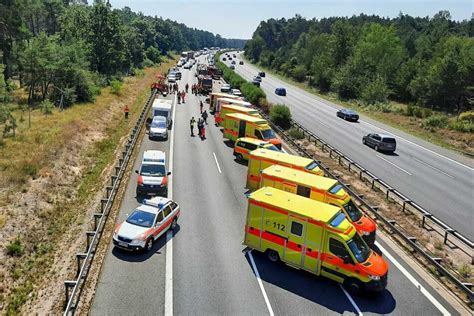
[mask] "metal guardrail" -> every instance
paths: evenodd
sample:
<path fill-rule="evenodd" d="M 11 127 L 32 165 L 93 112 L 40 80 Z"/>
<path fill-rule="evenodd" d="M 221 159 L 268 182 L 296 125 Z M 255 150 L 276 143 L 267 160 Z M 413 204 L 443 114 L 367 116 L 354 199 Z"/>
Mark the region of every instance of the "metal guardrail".
<path fill-rule="evenodd" d="M 105 187 L 105 198 L 101 199 L 100 206 L 98 212 L 93 214 L 94 226 L 94 230 L 86 232 L 86 249 L 84 253 L 77 253 L 76 256 L 77 261 L 76 280 L 68 280 L 64 281 L 65 289 L 65 305 L 64 316 L 70 315 L 74 315 L 77 308 L 84 284 L 86 280 L 105 225 L 107 219 L 123 176 L 127 167 L 134 148 L 138 140 L 138 136 L 144 124 L 149 108 L 157 93 L 154 89 L 146 102 L 137 122 L 132 131 L 125 146 L 121 156 L 118 160 L 118 164 L 115 167 L 115 172 L 110 179 L 110 185 Z M 72 293 L 69 292 L 72 287 Z"/>
<path fill-rule="evenodd" d="M 378 212 L 378 207 L 369 205 L 362 195 L 359 195 L 350 188 L 350 184 L 340 183 L 344 188 L 359 205 L 364 211 L 368 211 L 387 228 L 390 234 L 396 235 L 405 243 L 404 246 L 411 249 L 420 255 L 427 261 L 436 268 L 439 273 L 446 278 L 467 296 L 467 299 L 472 303 L 474 300 L 473 284 L 461 281 L 452 273 L 442 266 L 442 259 L 432 256 L 419 245 L 415 237 L 411 237 L 398 226 L 396 226 L 396 221 L 388 219 Z M 449 227 L 442 222 L 408 199 L 364 168 L 338 151 L 334 148 L 297 123 L 292 120 L 292 125 L 297 127 L 303 131 L 309 139 L 313 138 L 321 143 L 323 147 L 329 149 L 331 159 L 334 152 L 337 153 L 340 165 L 343 158 L 349 162 L 349 171 L 351 166 L 357 166 L 360 170 L 360 177 L 365 174 L 372 178 L 372 187 L 377 182 L 387 188 L 386 196 L 388 199 L 390 192 L 404 198 L 403 206 L 404 210 L 406 204 L 415 205 L 416 209 L 423 213 L 423 225 L 428 217 L 436 223 L 440 222 L 443 227 Z M 298 151 L 302 155 L 314 159 L 312 155 L 294 141 L 294 139 L 285 131 L 271 122 L 268 116 L 264 113 L 260 111 L 263 117 L 268 121 L 272 128 Z M 455 231 L 448 231 L 445 236 L 445 244 L 447 241 L 447 233 L 455 236 L 472 248 L 472 243 L 468 239 L 461 235 L 457 235 Z M 318 162 L 320 167 L 326 175 L 339 181 L 339 177 L 330 171 L 331 170 L 319 161 Z"/>

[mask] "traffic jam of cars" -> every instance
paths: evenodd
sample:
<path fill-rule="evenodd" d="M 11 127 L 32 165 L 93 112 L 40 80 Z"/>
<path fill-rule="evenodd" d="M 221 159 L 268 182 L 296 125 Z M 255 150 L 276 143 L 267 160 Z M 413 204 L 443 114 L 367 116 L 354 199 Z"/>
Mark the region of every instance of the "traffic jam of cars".
<path fill-rule="evenodd" d="M 388 266 L 374 245 L 376 239 L 377 225 L 370 217 L 363 213 L 337 180 L 326 177 L 318 162 L 308 158 L 290 154 L 283 150 L 281 140 L 254 106 L 242 97 L 241 92 L 224 83 L 220 92 L 210 92 L 208 100 L 210 112 L 214 115 L 216 128 L 223 128 L 223 140 L 231 142 L 236 161 L 247 165 L 246 186 L 247 205 L 243 244 L 249 248 L 265 254 L 270 261 L 281 261 L 289 265 L 343 284 L 350 292 L 381 291 L 387 286 Z M 158 150 L 146 150 L 141 158 L 140 167 L 134 171 L 138 174 L 136 196 L 145 198 L 140 205 L 131 211 L 124 221 L 116 226 L 112 243 L 118 248 L 135 251 L 150 251 L 153 245 L 166 231 L 175 229 L 180 215 L 180 208 L 177 202 L 167 198 L 169 173 L 165 152 Z M 149 127 L 149 137 L 168 138 L 172 105 L 156 97 L 152 107 L 152 116 Z M 370 133 L 363 142 L 377 150 L 396 150 L 388 136 Z M 358 115 L 352 111 L 341 111 L 336 115 L 347 120 L 358 121 Z M 265 74 L 261 72 L 252 80 L 260 83 Z M 287 94 L 285 88 L 277 88 L 276 94 L 283 96 Z M 232 61 L 233 56 L 227 54 L 226 58 Z M 181 67 L 187 64 L 182 62 Z"/>

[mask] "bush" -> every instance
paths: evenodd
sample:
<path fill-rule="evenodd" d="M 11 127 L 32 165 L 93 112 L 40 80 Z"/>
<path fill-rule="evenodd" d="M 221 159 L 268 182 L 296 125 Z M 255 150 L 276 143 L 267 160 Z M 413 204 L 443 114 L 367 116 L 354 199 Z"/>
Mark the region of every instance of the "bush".
<path fill-rule="evenodd" d="M 255 105 L 260 106 L 260 100 L 262 99 L 266 99 L 266 96 L 264 92 L 261 88 L 256 86 L 249 82 L 244 82 L 240 87 L 240 89 L 242 93 L 249 101 L 250 102 Z"/>
<path fill-rule="evenodd" d="M 111 92 L 116 95 L 121 95 L 122 86 L 123 86 L 122 82 L 118 80 L 115 79 L 110 82 Z"/>
<path fill-rule="evenodd" d="M 299 82 L 303 82 L 306 78 L 306 69 L 303 65 L 299 65 L 295 67 L 290 71 L 290 73 L 291 77 L 295 79 L 295 80 Z"/>
<path fill-rule="evenodd" d="M 379 77 L 371 81 L 366 85 L 362 89 L 361 94 L 361 98 L 366 104 L 387 103 L 388 93 L 389 95 L 389 90 L 384 79 Z"/>
<path fill-rule="evenodd" d="M 444 115 L 433 115 L 422 120 L 422 127 L 426 128 L 427 129 L 435 127 L 436 128 L 443 128 L 447 126 L 448 122 L 448 117 Z"/>
<path fill-rule="evenodd" d="M 46 116 L 52 114 L 54 106 L 52 102 L 49 100 L 44 100 L 46 101 L 42 101 L 40 105 L 41 112 Z"/>
<path fill-rule="evenodd" d="M 460 120 L 456 121 L 452 121 L 448 126 L 449 129 L 461 132 L 472 133 L 474 132 L 474 122 L 470 121 L 463 121 Z"/>
<path fill-rule="evenodd" d="M 281 104 L 276 104 L 278 105 L 274 105 L 270 111 L 270 120 L 277 125 L 285 129 L 290 127 L 291 125 L 291 113 L 289 108 L 285 105 Z"/>
<path fill-rule="evenodd" d="M 411 116 L 419 118 L 423 118 L 423 112 L 421 108 L 417 106 L 412 105 L 408 105 L 407 107 L 406 114 L 407 116 Z"/>
<path fill-rule="evenodd" d="M 464 112 L 459 115 L 459 120 L 462 121 L 467 121 L 473 123 L 474 123 L 474 111 L 467 111 L 469 112 Z"/>
<path fill-rule="evenodd" d="M 16 239 L 11 242 L 6 246 L 7 252 L 8 255 L 18 257 L 22 255 L 24 251 L 24 250 L 23 246 L 19 237 L 16 238 Z"/>
<path fill-rule="evenodd" d="M 299 140 L 304 138 L 304 133 L 300 130 L 296 128 L 291 128 L 288 133 L 292 138 Z"/>

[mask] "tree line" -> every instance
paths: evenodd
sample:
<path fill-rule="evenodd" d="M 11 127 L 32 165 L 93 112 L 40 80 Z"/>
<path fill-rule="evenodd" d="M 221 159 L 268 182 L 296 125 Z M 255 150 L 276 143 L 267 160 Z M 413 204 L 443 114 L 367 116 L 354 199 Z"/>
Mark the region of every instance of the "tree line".
<path fill-rule="evenodd" d="M 390 99 L 443 111 L 455 113 L 472 108 L 474 88 L 474 23 L 472 19 L 459 22 L 452 20 L 449 11 L 441 11 L 432 17 L 414 17 L 400 13 L 398 17 L 392 19 L 365 15 L 307 20 L 298 15 L 290 19 L 271 19 L 261 22 L 245 46 L 245 54 L 252 61 L 275 70 L 301 82 L 306 81 L 323 92 L 334 91 L 341 99 L 358 99 L 367 104 L 383 103 Z"/>
<path fill-rule="evenodd" d="M 205 47 L 243 47 L 244 41 L 223 38 L 210 32 L 187 27 L 186 25 L 169 20 L 133 12 L 130 8 L 112 9 L 108 2 L 97 0 L 91 5 L 87 5 L 87 1 L 53 0 L 0 0 L 0 71 L 4 74 L 0 78 L 0 101 L 8 101 L 9 93 L 19 85 L 28 91 L 28 104 L 47 99 L 56 100 L 62 95 L 66 106 L 77 101 L 83 102 L 93 100 L 103 86 L 126 75 L 131 74 L 137 69 L 159 63 L 162 57 L 174 52 L 199 49 Z"/>

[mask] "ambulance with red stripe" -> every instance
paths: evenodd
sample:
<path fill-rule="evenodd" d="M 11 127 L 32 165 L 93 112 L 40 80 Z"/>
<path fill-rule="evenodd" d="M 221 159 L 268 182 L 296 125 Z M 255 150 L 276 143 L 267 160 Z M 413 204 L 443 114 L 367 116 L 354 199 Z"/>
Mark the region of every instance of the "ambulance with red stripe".
<path fill-rule="evenodd" d="M 354 227 L 346 218 L 344 213 L 337 207 L 309 199 L 284 191 L 269 187 L 264 187 L 249 195 L 244 244 L 250 248 L 266 254 L 271 261 L 281 261 L 293 267 L 304 270 L 319 276 L 323 276 L 343 284 L 353 293 L 358 293 L 362 291 L 370 291 L 379 292 L 385 289 L 387 283 L 388 265 L 384 259 L 370 248 L 360 236 Z"/>
<path fill-rule="evenodd" d="M 279 152 L 263 149 L 257 149 L 249 153 L 247 181 L 247 188 L 251 190 L 255 190 L 259 187 L 261 178 L 261 172 L 265 169 L 273 165 L 280 165 L 317 175 L 323 176 L 324 173 L 317 162 L 311 159 Z"/>
<path fill-rule="evenodd" d="M 354 203 L 351 198 L 338 181 L 330 178 L 319 176 L 282 166 L 274 165 L 267 168 L 261 172 L 261 176 L 260 187 L 272 187 L 308 198 L 321 202 L 333 205 L 341 208 L 350 222 L 362 236 L 367 243 L 372 246 L 374 244 L 376 235 L 376 224 L 374 220 L 362 212 Z"/>
<path fill-rule="evenodd" d="M 149 200 L 144 200 L 142 205 L 133 210 L 131 214 L 126 216 L 126 220 L 122 223 L 116 226 L 113 236 L 113 244 L 122 249 L 133 251 L 150 251 L 153 247 L 154 242 L 169 229 L 174 230 L 177 225 L 177 221 L 180 215 L 180 208 L 178 204 L 172 200 L 164 197 L 156 197 Z"/>
<path fill-rule="evenodd" d="M 218 99 L 221 98 L 240 99 L 242 99 L 238 96 L 226 93 L 216 92 L 209 94 L 209 109 L 210 113 L 215 113 L 218 103 Z"/>
<path fill-rule="evenodd" d="M 227 114 L 236 113 L 247 114 L 245 115 L 253 116 L 258 118 L 262 118 L 261 117 L 258 111 L 258 110 L 246 106 L 242 106 L 230 103 L 226 104 L 222 104 L 220 108 L 220 111 L 216 112 L 214 116 L 216 125 L 221 125 L 224 119 Z M 250 107 L 251 104 L 247 102 L 242 102 L 244 103 L 248 103 Z M 223 99 L 218 99 L 221 100 Z"/>
<path fill-rule="evenodd" d="M 239 113 L 226 114 L 223 124 L 224 130 L 224 138 L 234 141 L 242 137 L 249 137 L 270 142 L 278 148 L 281 149 L 282 143 L 270 127 L 265 119 L 262 118 Z"/>

